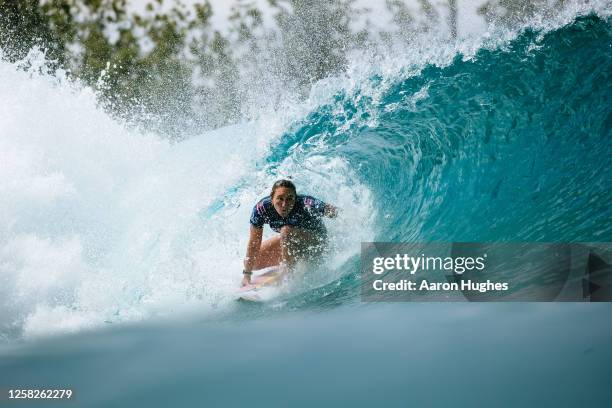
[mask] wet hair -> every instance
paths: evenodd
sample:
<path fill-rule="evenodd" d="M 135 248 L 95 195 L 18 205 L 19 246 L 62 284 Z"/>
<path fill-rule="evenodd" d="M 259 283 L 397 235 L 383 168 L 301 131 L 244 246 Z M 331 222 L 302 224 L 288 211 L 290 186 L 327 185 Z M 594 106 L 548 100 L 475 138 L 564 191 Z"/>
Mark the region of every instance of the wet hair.
<path fill-rule="evenodd" d="M 297 195 L 296 188 L 293 182 L 289 180 L 285 179 L 280 179 L 282 180 L 278 180 L 273 184 L 270 196 L 272 199 L 277 188 L 282 187 L 291 189 L 297 197 Z"/>

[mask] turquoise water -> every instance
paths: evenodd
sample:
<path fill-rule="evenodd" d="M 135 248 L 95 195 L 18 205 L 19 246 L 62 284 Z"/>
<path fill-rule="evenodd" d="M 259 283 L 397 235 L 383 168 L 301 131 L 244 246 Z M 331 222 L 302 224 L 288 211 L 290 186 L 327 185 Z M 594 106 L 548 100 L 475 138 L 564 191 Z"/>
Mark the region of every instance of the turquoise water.
<path fill-rule="evenodd" d="M 612 227 L 612 208 L 611 139 L 610 25 L 596 17 L 583 17 L 570 25 L 547 34 L 528 31 L 502 49 L 480 51 L 467 62 L 458 54 L 451 64 L 443 68 L 428 66 L 418 75 L 389 85 L 375 101 L 358 89 L 351 93 L 338 95 L 334 103 L 320 107 L 284 137 L 268 158 L 270 165 L 282 161 L 289 151 L 303 160 L 314 154 L 344 158 L 371 190 L 375 197 L 379 233 L 375 238 L 384 241 L 478 240 L 483 241 L 609 241 Z M 364 88 L 376 88 L 383 79 L 374 77 Z"/>
<path fill-rule="evenodd" d="M 484 305 L 466 304 L 410 304 L 338 309 L 319 314 L 297 313 L 282 318 L 258 319 L 243 323 L 196 322 L 133 327 L 82 335 L 5 350 L 0 365 L 3 374 L 8 374 L 9 384 L 34 387 L 44 384 L 49 387 L 72 388 L 76 399 L 61 406 L 121 407 L 128 406 L 314 406 L 448 406 L 541 406 L 548 407 L 586 405 L 596 407 L 610 406 L 608 384 L 612 369 L 610 307 L 599 304 L 490 304 Z M 41 406 L 40 400 L 28 406 Z"/>
<path fill-rule="evenodd" d="M 531 242 L 609 242 L 612 237 L 612 111 L 610 100 L 612 94 L 610 41 L 612 33 L 609 23 L 594 16 L 580 18 L 570 25 L 546 34 L 529 30 L 503 49 L 481 50 L 467 62 L 458 54 L 448 67 L 427 66 L 420 75 L 390 85 L 376 101 L 361 94 L 359 89 L 350 94 L 337 95 L 333 104 L 322 106 L 283 137 L 266 161 L 272 168 L 288 155 L 297 156 L 296 162 L 305 161 L 312 155 L 339 157 L 348 162 L 374 195 L 377 232 L 371 241 L 422 242 L 440 241 Z M 353 298 L 358 284 L 359 260 L 355 258 L 340 282 L 315 291 L 306 303 L 320 304 L 322 299 Z M 382 81 L 373 77 L 366 88 L 371 89 Z"/>
<path fill-rule="evenodd" d="M 85 151 L 71 138 L 53 144 L 75 148 L 75 155 L 37 172 L 26 158 L 9 168 L 35 188 L 37 176 L 56 187 L 34 195 L 29 189 L 9 191 L 9 210 L 25 202 L 31 203 L 8 214 L 0 232 L 3 248 L 0 265 L 5 280 L 0 367 L 1 386 L 74 388 L 78 406 L 245 406 L 380 405 L 481 406 L 610 406 L 607 383 L 612 374 L 610 306 L 585 304 L 366 304 L 359 301 L 359 241 L 571 241 L 612 242 L 612 28 L 610 18 L 589 14 L 556 29 L 528 29 L 510 41 L 482 47 L 473 55 L 456 54 L 445 64 L 406 63 L 392 74 L 374 73 L 350 86 L 340 86 L 257 148 L 245 143 L 261 134 L 253 124 L 224 129 L 174 146 L 144 137 L 118 149 L 112 135 L 123 132 L 92 107 L 87 120 L 102 124 L 92 138 L 110 153 L 90 168 L 77 153 Z M 337 242 L 337 254 L 323 269 L 312 271 L 296 289 L 272 303 L 261 305 L 234 304 L 233 299 L 249 208 L 277 176 L 290 174 L 311 193 L 343 207 L 343 217 L 328 227 Z M 29 287 L 26 272 L 34 273 L 46 261 L 52 272 L 50 284 L 40 277 L 44 290 Z M 17 151 L 30 140 L 24 133 L 5 136 L 6 152 Z M 182 304 L 190 304 L 189 317 L 181 317 Z M 40 138 L 46 157 L 55 157 Z M 212 161 L 197 165 L 203 156 Z M 60 117 L 67 129 L 72 123 Z"/>

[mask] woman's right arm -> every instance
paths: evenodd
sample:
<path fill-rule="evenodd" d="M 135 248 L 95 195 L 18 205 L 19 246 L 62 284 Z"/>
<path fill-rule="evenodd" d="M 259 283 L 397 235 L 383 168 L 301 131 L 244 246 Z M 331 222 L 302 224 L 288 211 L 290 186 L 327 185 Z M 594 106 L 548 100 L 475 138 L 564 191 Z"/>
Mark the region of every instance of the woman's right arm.
<path fill-rule="evenodd" d="M 246 256 L 244 260 L 244 272 L 251 272 L 255 268 L 257 259 L 261 245 L 263 233 L 263 228 L 259 228 L 252 225 L 251 224 L 250 229 L 249 241 L 247 247 Z M 250 283 L 251 274 L 244 274 L 242 282 L 243 286 Z"/>

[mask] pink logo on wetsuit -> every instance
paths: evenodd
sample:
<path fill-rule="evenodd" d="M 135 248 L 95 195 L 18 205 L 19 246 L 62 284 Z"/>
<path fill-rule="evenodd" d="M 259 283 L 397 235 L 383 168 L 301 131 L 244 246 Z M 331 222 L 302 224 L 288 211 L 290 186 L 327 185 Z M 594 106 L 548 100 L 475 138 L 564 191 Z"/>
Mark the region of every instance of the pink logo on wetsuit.
<path fill-rule="evenodd" d="M 256 209 L 259 215 L 264 215 L 265 213 L 265 209 L 264 205 L 262 201 L 261 201 L 256 204 Z"/>

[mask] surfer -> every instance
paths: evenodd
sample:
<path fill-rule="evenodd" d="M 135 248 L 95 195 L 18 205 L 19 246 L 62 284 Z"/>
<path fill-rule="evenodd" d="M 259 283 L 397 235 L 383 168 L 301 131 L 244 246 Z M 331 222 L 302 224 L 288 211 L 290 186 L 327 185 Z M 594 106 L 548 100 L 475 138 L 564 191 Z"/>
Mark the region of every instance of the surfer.
<path fill-rule="evenodd" d="M 311 259 L 322 254 L 325 250 L 327 245 L 327 233 L 322 220 L 323 215 L 332 219 L 338 215 L 338 208 L 313 197 L 305 195 L 298 195 L 294 183 L 289 180 L 282 179 L 275 182 L 269 196 L 263 198 L 254 206 L 250 220 L 250 234 L 244 264 L 242 286 L 248 285 L 253 271 L 276 265 L 284 267 L 292 267 L 298 259 Z M 266 223 L 279 234 L 262 242 L 263 227 Z"/>

